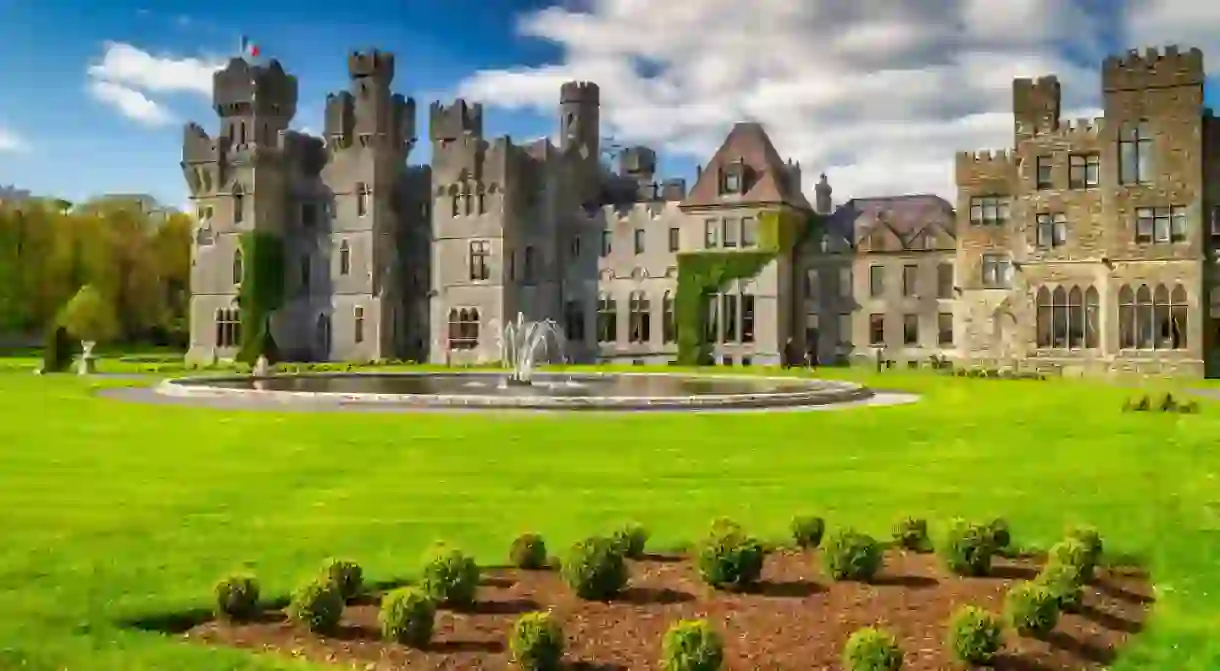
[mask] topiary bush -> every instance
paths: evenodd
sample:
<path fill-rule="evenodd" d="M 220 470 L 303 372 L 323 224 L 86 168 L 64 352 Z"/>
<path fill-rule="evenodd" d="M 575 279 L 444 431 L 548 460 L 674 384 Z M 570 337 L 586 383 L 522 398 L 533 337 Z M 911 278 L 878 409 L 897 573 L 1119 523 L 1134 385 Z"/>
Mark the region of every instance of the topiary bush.
<path fill-rule="evenodd" d="M 892 531 L 893 540 L 898 546 L 911 551 L 922 552 L 928 551 L 931 547 L 926 520 L 921 518 L 905 517 L 896 522 Z"/>
<path fill-rule="evenodd" d="M 288 609 L 289 617 L 305 627 L 311 632 L 317 634 L 332 634 L 337 630 L 345 605 L 342 597 L 336 585 L 326 579 L 315 579 L 298 588 L 293 594 Z"/>
<path fill-rule="evenodd" d="M 685 620 L 672 625 L 663 637 L 661 664 L 663 671 L 720 671 L 724 665 L 724 651 L 723 642 L 720 636 L 706 620 Z"/>
<path fill-rule="evenodd" d="M 1056 599 L 1061 609 L 1066 612 L 1079 612 L 1083 599 L 1083 590 L 1082 585 L 1079 581 L 1079 572 L 1075 567 L 1054 563 L 1045 566 L 1034 581 L 1047 588 Z"/>
<path fill-rule="evenodd" d="M 423 648 L 431 642 L 435 623 L 436 605 L 432 598 L 420 588 L 406 587 L 390 591 L 382 600 L 378 617 L 382 635 L 385 640 L 402 644 L 415 648 Z"/>
<path fill-rule="evenodd" d="M 1088 551 L 1088 563 L 1094 568 L 1101 562 L 1104 546 L 1102 539 L 1098 530 L 1094 527 L 1086 525 L 1077 525 L 1070 528 L 1067 533 L 1066 538 L 1078 540 L 1085 545 Z M 1091 576 L 1092 572 L 1090 569 L 1089 573 Z"/>
<path fill-rule="evenodd" d="M 600 537 L 592 537 L 574 544 L 562 563 L 561 577 L 579 598 L 587 600 L 609 601 L 619 595 L 626 586 L 628 578 L 628 569 L 623 555 L 616 543 L 611 539 Z"/>
<path fill-rule="evenodd" d="M 992 613 L 973 606 L 965 606 L 955 611 L 949 622 L 946 644 L 953 659 L 959 662 L 970 665 L 989 665 L 1001 647 L 1002 629 L 1000 619 Z"/>
<path fill-rule="evenodd" d="M 903 667 L 904 657 L 893 634 L 875 628 L 867 627 L 855 631 L 845 645 L 842 661 L 845 671 L 898 671 Z"/>
<path fill-rule="evenodd" d="M 760 579 L 765 559 L 765 549 L 758 540 L 746 534 L 740 526 L 730 520 L 717 520 L 704 540 L 698 545 L 696 561 L 699 573 L 706 583 L 716 589 L 739 590 L 753 586 Z"/>
<path fill-rule="evenodd" d="M 1075 571 L 1077 583 L 1086 584 L 1093 579 L 1094 564 L 1091 551 L 1085 543 L 1075 538 L 1068 538 L 1052 546 L 1048 553 L 1047 565 L 1059 565 L 1069 567 Z"/>
<path fill-rule="evenodd" d="M 790 524 L 791 535 L 797 546 L 803 549 L 811 549 L 816 548 L 821 544 L 825 530 L 825 521 L 822 517 L 808 515 L 794 517 Z"/>
<path fill-rule="evenodd" d="M 1004 618 L 1008 625 L 1021 636 L 1043 639 L 1052 631 L 1057 624 L 1060 612 L 1058 601 L 1053 593 L 1045 586 L 1032 582 L 1023 582 L 1009 590 L 1004 599 Z"/>
<path fill-rule="evenodd" d="M 480 571 L 474 560 L 455 548 L 450 548 L 440 545 L 432 551 L 431 555 L 426 559 L 419 585 L 429 597 L 439 605 L 454 608 L 468 608 L 475 603 L 480 576 Z"/>
<path fill-rule="evenodd" d="M 363 585 L 363 572 L 359 564 L 351 561 L 336 559 L 330 559 L 325 565 L 322 572 L 323 576 L 335 584 L 345 601 L 349 601 L 360 595 Z"/>
<path fill-rule="evenodd" d="M 1010 549 L 1012 538 L 1009 524 L 1004 518 L 995 518 L 986 525 L 991 537 L 993 547 L 995 551 L 1004 551 Z"/>
<path fill-rule="evenodd" d="M 986 526 L 968 523 L 960 519 L 956 519 L 950 524 L 945 541 L 941 548 L 941 553 L 948 569 L 958 575 L 978 577 L 987 575 L 990 571 L 991 561 L 995 552 L 993 531 Z"/>
<path fill-rule="evenodd" d="M 555 671 L 561 667 L 561 662 L 564 652 L 565 640 L 562 628 L 556 619 L 548 612 L 526 613 L 516 621 L 509 638 L 509 647 L 515 665 L 523 671 Z"/>
<path fill-rule="evenodd" d="M 510 547 L 509 556 L 511 564 L 518 568 L 528 570 L 540 570 L 548 567 L 548 558 L 546 546 L 543 538 L 539 534 L 527 533 L 519 536 L 513 541 Z"/>
<path fill-rule="evenodd" d="M 215 615 L 219 618 L 232 621 L 241 621 L 250 619 L 258 612 L 260 592 L 259 584 L 256 578 L 250 575 L 242 574 L 235 574 L 226 577 L 217 582 L 214 588 L 215 600 Z"/>
<path fill-rule="evenodd" d="M 882 549 L 872 537 L 849 528 L 832 535 L 823 550 L 822 556 L 826 571 L 836 581 L 850 581 L 869 582 L 880 567 L 882 560 Z"/>
<path fill-rule="evenodd" d="M 643 556 L 647 541 L 650 535 L 646 528 L 639 524 L 633 522 L 625 525 L 614 532 L 611 537 L 623 555 L 628 558 L 638 560 Z"/>

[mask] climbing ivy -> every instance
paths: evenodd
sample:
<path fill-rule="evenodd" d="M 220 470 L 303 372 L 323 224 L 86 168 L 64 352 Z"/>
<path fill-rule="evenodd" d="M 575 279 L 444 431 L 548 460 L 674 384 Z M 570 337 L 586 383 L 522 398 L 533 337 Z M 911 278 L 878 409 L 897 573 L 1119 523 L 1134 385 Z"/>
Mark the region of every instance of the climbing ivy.
<path fill-rule="evenodd" d="M 678 253 L 678 279 L 675 306 L 678 342 L 678 364 L 683 365 L 702 365 L 710 360 L 711 352 L 706 337 L 706 308 L 708 296 L 719 292 L 730 280 L 755 277 L 781 253 L 789 253 L 814 226 L 814 220 L 789 211 L 768 211 L 759 215 L 758 248 L 735 250 L 714 249 Z"/>
<path fill-rule="evenodd" d="M 241 325 L 241 340 L 238 360 L 252 364 L 261 354 L 273 362 L 276 358 L 277 350 L 270 328 L 270 320 L 275 311 L 281 307 L 284 299 L 284 272 L 285 253 L 282 237 L 273 233 L 253 231 L 242 234 L 240 241 L 243 261 L 242 280 L 238 297 Z"/>

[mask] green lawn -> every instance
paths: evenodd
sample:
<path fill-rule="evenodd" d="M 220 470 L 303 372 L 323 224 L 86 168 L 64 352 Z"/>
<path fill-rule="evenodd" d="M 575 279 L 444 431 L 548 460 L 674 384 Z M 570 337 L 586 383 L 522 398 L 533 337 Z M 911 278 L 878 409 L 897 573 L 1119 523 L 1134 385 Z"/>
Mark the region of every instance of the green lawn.
<path fill-rule="evenodd" d="M 1220 661 L 1220 404 L 1205 403 L 1202 415 L 1122 414 L 1123 389 L 1078 381 L 1016 382 L 891 373 L 875 381 L 878 386 L 919 390 L 927 395 L 919 404 L 828 412 L 720 415 L 484 416 L 429 414 L 276 414 L 133 405 L 92 397 L 88 385 L 72 376 L 44 377 L 9 371 L 0 377 L 0 668 L 161 670 L 306 668 L 294 662 L 184 644 L 122 625 L 133 618 L 205 606 L 215 578 L 246 566 L 261 576 L 266 594 L 283 595 L 331 554 L 359 560 L 374 580 L 408 576 L 425 546 L 439 539 L 452 541 L 490 563 L 501 561 L 511 538 L 523 530 L 539 530 L 555 548 L 629 518 L 646 523 L 661 546 L 694 539 L 715 516 L 732 516 L 763 537 L 780 538 L 794 512 L 822 512 L 832 526 L 850 524 L 883 535 L 895 517 L 908 514 L 931 518 L 1007 516 L 1020 544 L 1048 546 L 1070 521 L 1098 524 L 1111 551 L 1139 556 L 1150 567 L 1160 596 L 1150 624 L 1113 669 L 1215 670 Z M 864 373 L 838 370 L 837 376 L 868 378 Z"/>

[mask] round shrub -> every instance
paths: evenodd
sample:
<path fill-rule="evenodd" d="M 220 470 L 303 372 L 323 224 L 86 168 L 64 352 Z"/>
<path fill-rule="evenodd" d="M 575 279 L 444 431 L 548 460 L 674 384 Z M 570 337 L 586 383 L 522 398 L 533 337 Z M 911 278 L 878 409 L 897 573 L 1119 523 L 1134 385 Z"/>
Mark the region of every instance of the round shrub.
<path fill-rule="evenodd" d="M 235 621 L 247 620 L 257 614 L 260 591 L 259 585 L 256 578 L 250 575 L 236 574 L 224 578 L 217 583 L 214 588 L 215 600 L 215 613 L 218 618 Z"/>
<path fill-rule="evenodd" d="M 881 546 L 871 537 L 851 529 L 846 529 L 831 536 L 823 550 L 823 559 L 825 567 L 831 578 L 837 581 L 843 580 L 865 582 L 869 581 L 880 567 L 882 560 Z"/>
<path fill-rule="evenodd" d="M 821 543 L 825 530 L 825 522 L 823 518 L 816 516 L 797 516 L 791 521 L 790 530 L 793 539 L 797 546 L 804 549 L 810 549 L 817 548 Z"/>
<path fill-rule="evenodd" d="M 1081 525 L 1070 528 L 1067 534 L 1066 538 L 1077 540 L 1084 544 L 1088 550 L 1090 561 L 1093 567 L 1096 567 L 1100 561 L 1103 553 L 1103 542 L 1097 528 L 1090 526 Z"/>
<path fill-rule="evenodd" d="M 845 645 L 842 661 L 845 671 L 898 671 L 903 667 L 904 656 L 894 636 L 887 632 L 870 627 L 860 629 L 853 633 Z"/>
<path fill-rule="evenodd" d="M 536 534 L 528 533 L 517 537 L 512 543 L 509 553 L 511 565 L 528 570 L 540 570 L 546 568 L 548 563 L 547 549 L 543 538 Z"/>
<path fill-rule="evenodd" d="M 988 665 L 1000 649 L 1002 631 L 1000 619 L 988 611 L 972 606 L 966 606 L 957 610 L 950 619 L 947 637 L 947 646 L 953 658 L 962 663 L 974 665 Z"/>
<path fill-rule="evenodd" d="M 523 671 L 554 671 L 559 669 L 564 652 L 565 639 L 561 626 L 549 612 L 526 613 L 516 621 L 509 638 L 509 647 L 515 665 Z"/>
<path fill-rule="evenodd" d="M 989 527 L 968 523 L 960 519 L 952 521 L 941 550 L 947 568 L 958 575 L 967 576 L 984 576 L 989 573 L 992 559 L 995 549 L 992 531 Z"/>
<path fill-rule="evenodd" d="M 1022 636 L 1043 639 L 1054 629 L 1059 617 L 1059 604 L 1053 593 L 1044 586 L 1031 582 L 1024 582 L 1014 587 L 1006 594 L 1004 602 L 1004 617 L 1010 627 Z"/>
<path fill-rule="evenodd" d="M 1091 550 L 1081 541 L 1073 538 L 1069 538 L 1053 545 L 1048 553 L 1047 564 L 1068 566 L 1075 570 L 1078 582 L 1085 585 L 1092 580 L 1094 567 Z"/>
<path fill-rule="evenodd" d="M 1049 590 L 1056 599 L 1061 609 L 1067 612 L 1079 612 L 1083 599 L 1083 592 L 1077 569 L 1066 565 L 1053 563 L 1045 566 L 1035 581 Z"/>
<path fill-rule="evenodd" d="M 345 560 L 333 559 L 328 561 L 323 570 L 323 575 L 335 584 L 343 598 L 347 601 L 352 599 L 359 595 L 363 587 L 363 570 L 357 563 Z"/>
<path fill-rule="evenodd" d="M 993 548 L 995 551 L 1006 550 L 1011 546 L 1011 534 L 1010 527 L 1007 521 L 1002 518 L 995 518 L 986 525 L 990 533 Z"/>
<path fill-rule="evenodd" d="M 479 568 L 473 559 L 462 553 L 459 549 L 440 546 L 434 550 L 432 555 L 427 559 L 423 569 L 419 585 L 430 598 L 437 604 L 453 608 L 465 608 L 474 604 L 480 577 Z"/>
<path fill-rule="evenodd" d="M 628 569 L 623 555 L 612 538 L 592 537 L 574 544 L 562 564 L 561 577 L 580 599 L 606 601 L 613 599 L 625 588 L 628 578 Z"/>
<path fill-rule="evenodd" d="M 625 557 L 638 560 L 643 556 L 649 533 L 643 526 L 636 523 L 629 523 L 614 532 L 611 537 L 620 551 Z"/>
<path fill-rule="evenodd" d="M 920 552 L 927 551 L 931 547 L 926 520 L 920 518 L 906 517 L 895 523 L 892 534 L 896 544 L 905 549 Z"/>
<path fill-rule="evenodd" d="M 288 610 L 289 616 L 298 623 L 304 625 L 310 632 L 318 634 L 331 634 L 337 629 L 344 609 L 344 601 L 336 585 L 325 579 L 316 579 L 300 587 L 293 593 Z"/>
<path fill-rule="evenodd" d="M 697 552 L 697 566 L 702 579 L 709 585 L 717 589 L 741 590 L 755 584 L 760 579 L 765 559 L 765 550 L 759 541 L 747 535 L 737 524 L 727 520 L 718 520 L 707 537 L 699 544 Z"/>
<path fill-rule="evenodd" d="M 391 591 L 382 600 L 378 618 L 384 640 L 395 642 L 415 648 L 421 648 L 430 643 L 433 633 L 436 611 L 435 602 L 421 589 L 406 587 Z"/>
<path fill-rule="evenodd" d="M 704 620 L 685 620 L 672 625 L 663 637 L 661 666 L 664 671 L 720 671 L 724 664 L 724 653 L 723 642 L 719 634 Z"/>

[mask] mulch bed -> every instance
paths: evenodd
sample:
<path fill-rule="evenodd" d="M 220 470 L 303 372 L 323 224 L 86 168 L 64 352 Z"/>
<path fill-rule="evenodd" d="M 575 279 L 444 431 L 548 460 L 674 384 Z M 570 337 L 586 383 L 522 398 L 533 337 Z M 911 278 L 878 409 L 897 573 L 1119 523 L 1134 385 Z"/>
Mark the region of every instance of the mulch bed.
<path fill-rule="evenodd" d="M 873 584 L 834 583 L 822 575 L 816 553 L 778 552 L 769 556 L 762 585 L 755 593 L 739 594 L 714 593 L 701 582 L 693 565 L 684 558 L 656 556 L 632 564 L 630 589 L 615 603 L 589 603 L 575 598 L 556 573 L 499 569 L 485 570 L 477 607 L 471 613 L 438 612 L 433 646 L 423 651 L 379 641 L 376 598 L 346 608 L 341 632 L 331 639 L 314 636 L 289 623 L 281 612 L 268 613 L 258 622 L 234 625 L 211 621 L 185 632 L 186 638 L 211 644 L 269 651 L 376 671 L 395 669 L 508 669 L 506 638 L 517 616 L 528 611 L 550 609 L 560 617 L 567 639 L 567 659 L 573 669 L 658 669 L 662 635 L 673 622 L 686 618 L 705 618 L 717 626 L 725 638 L 729 669 L 839 669 L 842 647 L 852 632 L 863 626 L 882 626 L 895 634 L 906 655 L 905 671 L 937 671 L 953 667 L 944 647 L 946 623 L 955 608 L 972 603 L 999 614 L 1007 587 L 1037 575 L 1036 560 L 997 558 L 990 578 L 962 578 L 946 573 L 936 556 L 888 551 L 883 569 Z M 1005 648 L 994 669 L 1017 671 L 1100 668 L 1113 660 L 1115 650 L 1140 629 L 1153 595 L 1145 573 L 1137 570 L 1099 570 L 1097 580 L 1085 589 L 1085 605 L 1080 614 L 1064 614 L 1049 641 L 1035 641 L 1006 633 Z"/>

